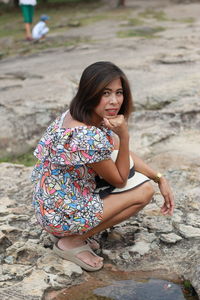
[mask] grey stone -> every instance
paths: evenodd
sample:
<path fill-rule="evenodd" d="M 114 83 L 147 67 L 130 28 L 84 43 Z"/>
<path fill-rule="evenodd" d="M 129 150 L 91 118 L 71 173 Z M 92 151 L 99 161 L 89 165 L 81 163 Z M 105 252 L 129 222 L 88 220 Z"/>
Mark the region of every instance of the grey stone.
<path fill-rule="evenodd" d="M 12 246 L 12 243 L 6 235 L 2 232 L 0 232 L 0 253 L 5 253 L 6 248 L 10 246 L 11 244 Z"/>
<path fill-rule="evenodd" d="M 180 210 L 176 209 L 175 208 L 174 213 L 172 217 L 173 224 L 174 223 L 181 223 L 183 216 L 183 212 Z"/>
<path fill-rule="evenodd" d="M 191 272 L 192 273 L 188 274 L 188 278 L 190 279 L 192 285 L 195 289 L 196 292 L 199 296 L 200 292 L 200 287 L 199 283 L 200 273 L 200 262 L 199 260 L 197 261 L 193 264 L 193 268 L 191 268 Z M 199 258 L 198 256 L 197 259 Z"/>
<path fill-rule="evenodd" d="M 187 56 L 184 52 L 179 52 L 177 53 L 173 53 L 166 55 L 164 55 L 159 58 L 157 58 L 157 62 L 165 64 L 175 64 L 190 63 L 195 61 L 199 59 L 199 57 L 192 54 L 188 54 Z"/>
<path fill-rule="evenodd" d="M 9 264 L 13 264 L 15 261 L 14 257 L 12 256 L 8 256 L 4 259 L 5 261 L 5 262 Z"/>
<path fill-rule="evenodd" d="M 119 253 L 116 252 L 118 251 L 106 249 L 102 249 L 102 254 L 109 258 L 111 261 L 115 261 L 115 260 L 119 259 L 120 256 Z"/>
<path fill-rule="evenodd" d="M 200 215 L 198 215 L 193 213 L 189 213 L 186 218 L 186 223 L 189 225 L 196 227 L 200 227 Z"/>
<path fill-rule="evenodd" d="M 71 20 L 66 24 L 70 27 L 77 27 L 81 26 L 81 24 L 79 20 Z"/>
<path fill-rule="evenodd" d="M 130 259 L 130 255 L 128 251 L 124 252 L 121 254 L 121 255 L 124 260 L 129 260 Z"/>
<path fill-rule="evenodd" d="M 7 90 L 22 88 L 22 85 L 17 84 L 19 85 L 15 85 L 5 86 L 0 88 L 0 92 L 5 91 L 9 91 Z"/>
<path fill-rule="evenodd" d="M 156 236 L 154 233 L 148 233 L 150 232 L 143 230 L 145 229 L 141 229 L 141 231 L 139 231 L 139 232 L 135 234 L 135 242 L 137 243 L 139 241 L 143 241 L 151 243 L 158 238 Z"/>
<path fill-rule="evenodd" d="M 54 254 L 50 252 L 49 253 L 44 255 L 44 256 L 39 259 L 38 258 L 37 266 L 39 269 L 43 269 L 46 273 L 50 273 L 64 275 L 62 276 L 72 277 L 73 274 L 77 274 L 81 275 L 83 272 L 81 268 L 77 265 L 76 264 L 66 260 L 64 260 L 60 258 Z M 51 262 L 51 264 L 48 263 Z"/>
<path fill-rule="evenodd" d="M 143 226 L 147 227 L 148 229 L 152 231 L 156 231 L 161 233 L 162 232 L 164 233 L 173 231 L 172 221 L 169 219 L 162 219 L 164 218 L 160 216 L 156 216 L 154 217 L 144 217 L 143 222 Z"/>
<path fill-rule="evenodd" d="M 174 233 L 171 233 L 167 234 L 161 234 L 159 238 L 160 238 L 160 240 L 169 244 L 174 244 L 179 241 L 182 240 L 182 237 L 181 237 Z"/>
<path fill-rule="evenodd" d="M 138 242 L 133 246 L 129 248 L 129 252 L 133 253 L 137 253 L 141 255 L 142 256 L 148 253 L 149 253 L 149 252 L 151 248 L 150 243 L 148 243 L 144 241 L 140 241 Z"/>
<path fill-rule="evenodd" d="M 186 238 L 195 238 L 199 239 L 200 237 L 200 228 L 196 228 L 192 226 L 189 225 L 179 224 L 177 225 L 176 226 L 182 236 Z"/>

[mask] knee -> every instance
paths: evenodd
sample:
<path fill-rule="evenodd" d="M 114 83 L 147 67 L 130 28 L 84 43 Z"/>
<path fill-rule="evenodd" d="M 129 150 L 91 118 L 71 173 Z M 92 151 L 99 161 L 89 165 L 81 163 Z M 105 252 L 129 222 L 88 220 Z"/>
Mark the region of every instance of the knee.
<path fill-rule="evenodd" d="M 152 184 L 148 182 L 144 184 L 143 187 L 143 194 L 142 205 L 144 206 L 148 204 L 149 204 L 155 192 L 155 191 L 152 185 L 150 185 Z"/>

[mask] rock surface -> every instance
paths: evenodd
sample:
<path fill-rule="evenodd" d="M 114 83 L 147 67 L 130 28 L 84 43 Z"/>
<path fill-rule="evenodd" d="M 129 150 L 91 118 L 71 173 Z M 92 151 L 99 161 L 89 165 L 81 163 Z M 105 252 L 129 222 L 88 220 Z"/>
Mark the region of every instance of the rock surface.
<path fill-rule="evenodd" d="M 199 74 L 200 64 L 199 39 L 199 3 L 184 4 L 151 0 L 153 1 L 133 1 L 127 1 L 127 7 L 123 12 L 129 12 L 131 18 L 148 9 L 164 12 L 168 20 L 160 20 L 147 16 L 145 20 L 147 27 L 164 26 L 165 30 L 159 33 L 159 37 L 150 39 L 142 37 L 118 38 L 116 34 L 121 28 L 119 22 L 108 20 L 83 27 L 71 28 L 70 35 L 93 35 L 95 42 L 75 47 L 69 51 L 64 48 L 29 56 L 6 59 L 0 62 L 0 88 L 2 96 L 0 102 L 0 156 L 23 153 L 35 146 L 44 129 L 57 114 L 65 109 L 73 95 L 83 68 L 94 61 L 103 60 L 111 60 L 120 66 L 126 73 L 132 86 L 136 110 L 129 122 L 132 148 L 152 166 L 167 176 L 174 190 L 176 207 L 173 217 L 165 217 L 160 214 L 160 207 L 163 201 L 156 187 L 156 194 L 153 201 L 136 216 L 99 236 L 102 248 L 101 252 L 107 261 L 122 269 L 140 271 L 151 271 L 164 270 L 168 273 L 174 273 L 191 281 L 200 297 L 200 243 L 200 189 L 199 185 L 200 171 L 200 100 Z M 32 188 L 29 177 L 32 168 L 2 162 L 0 166 L 0 257 L 1 263 L 0 272 L 1 300 L 11 299 L 15 300 L 26 299 L 35 300 L 44 299 L 47 291 L 56 290 L 73 285 L 86 280 L 87 274 L 74 264 L 58 258 L 52 251 L 52 243 L 47 235 L 36 223 L 31 204 Z M 183 16 L 195 18 L 193 23 L 182 22 Z M 104 5 L 101 9 L 105 11 L 109 8 Z"/>

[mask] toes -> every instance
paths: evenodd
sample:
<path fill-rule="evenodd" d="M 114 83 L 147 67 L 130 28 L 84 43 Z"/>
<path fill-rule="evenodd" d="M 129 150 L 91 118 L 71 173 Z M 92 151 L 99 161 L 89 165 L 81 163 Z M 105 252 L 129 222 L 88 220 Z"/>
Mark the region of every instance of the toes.
<path fill-rule="evenodd" d="M 94 239 L 88 238 L 87 241 L 90 247 L 94 250 L 98 250 L 100 247 L 99 243 Z"/>
<path fill-rule="evenodd" d="M 98 257 L 97 263 L 98 265 L 102 265 L 103 263 L 103 258 L 102 257 Z"/>
<path fill-rule="evenodd" d="M 103 265 L 103 264 L 102 260 L 99 260 L 95 262 L 95 267 L 98 267 Z"/>
<path fill-rule="evenodd" d="M 104 259 L 103 258 L 103 257 L 99 257 L 99 259 L 102 263 Z"/>
<path fill-rule="evenodd" d="M 80 254 L 76 256 L 87 264 L 93 267 L 99 267 L 103 265 L 103 258 L 99 256 L 93 255 L 92 253 L 88 252 L 83 252 Z"/>

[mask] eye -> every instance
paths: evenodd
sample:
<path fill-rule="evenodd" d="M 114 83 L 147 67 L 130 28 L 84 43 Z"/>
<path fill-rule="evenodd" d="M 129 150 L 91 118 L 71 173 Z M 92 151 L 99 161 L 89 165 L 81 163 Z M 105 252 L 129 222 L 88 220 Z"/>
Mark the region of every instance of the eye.
<path fill-rule="evenodd" d="M 106 90 L 103 92 L 103 96 L 109 96 L 110 95 L 110 91 Z"/>
<path fill-rule="evenodd" d="M 119 95 L 123 95 L 123 90 L 120 90 L 119 92 L 118 90 L 116 94 Z"/>

